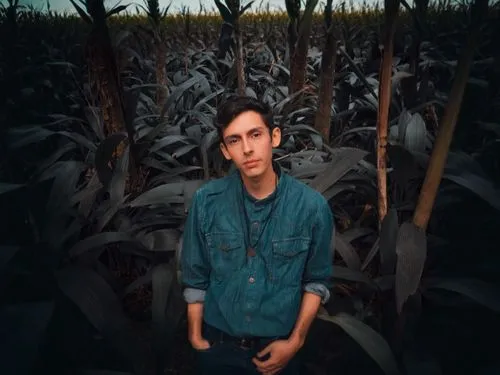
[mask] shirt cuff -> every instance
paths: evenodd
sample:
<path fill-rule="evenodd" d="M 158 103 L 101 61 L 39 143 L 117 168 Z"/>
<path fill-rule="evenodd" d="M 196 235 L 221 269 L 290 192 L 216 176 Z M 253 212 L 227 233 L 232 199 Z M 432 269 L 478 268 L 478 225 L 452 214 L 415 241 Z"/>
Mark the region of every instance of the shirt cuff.
<path fill-rule="evenodd" d="M 185 300 L 189 305 L 189 303 L 204 302 L 206 291 L 204 290 L 192 288 L 185 288 L 183 292 L 183 295 Z"/>
<path fill-rule="evenodd" d="M 330 297 L 330 293 L 328 289 L 324 284 L 311 282 L 304 285 L 304 291 L 312 293 L 318 295 L 321 297 L 321 303 L 324 304 L 329 301 Z"/>

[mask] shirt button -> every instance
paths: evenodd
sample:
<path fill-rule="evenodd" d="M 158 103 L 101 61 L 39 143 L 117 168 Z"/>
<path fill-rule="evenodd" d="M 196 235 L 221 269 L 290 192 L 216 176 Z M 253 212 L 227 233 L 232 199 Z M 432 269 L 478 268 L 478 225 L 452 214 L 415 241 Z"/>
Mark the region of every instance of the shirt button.
<path fill-rule="evenodd" d="M 256 230 L 259 228 L 259 222 L 255 221 L 257 222 L 253 222 L 252 225 L 253 229 Z"/>
<path fill-rule="evenodd" d="M 250 277 L 249 279 L 249 283 L 253 284 L 255 281 L 254 277 Z"/>

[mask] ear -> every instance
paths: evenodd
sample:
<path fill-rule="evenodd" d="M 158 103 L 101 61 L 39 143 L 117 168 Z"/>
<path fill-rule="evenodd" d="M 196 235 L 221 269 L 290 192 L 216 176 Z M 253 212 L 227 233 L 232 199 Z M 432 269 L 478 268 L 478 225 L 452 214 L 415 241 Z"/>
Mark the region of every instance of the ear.
<path fill-rule="evenodd" d="M 273 128 L 271 136 L 272 144 L 273 148 L 275 148 L 279 146 L 281 142 L 281 129 L 278 127 L 274 127 L 276 128 Z"/>
<path fill-rule="evenodd" d="M 220 148 L 223 154 L 226 159 L 226 160 L 230 160 L 232 159 L 224 143 L 222 141 L 220 144 Z"/>

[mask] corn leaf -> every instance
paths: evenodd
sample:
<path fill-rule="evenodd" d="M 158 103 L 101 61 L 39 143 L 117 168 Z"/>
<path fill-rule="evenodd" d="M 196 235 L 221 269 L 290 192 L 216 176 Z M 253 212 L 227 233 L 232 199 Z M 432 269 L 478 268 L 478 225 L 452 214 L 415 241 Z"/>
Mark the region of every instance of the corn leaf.
<path fill-rule="evenodd" d="M 396 246 L 398 234 L 398 228 L 399 230 L 397 211 L 393 208 L 388 211 L 381 224 L 380 237 L 380 259 L 381 265 L 380 273 L 383 275 L 393 274 L 395 270 L 396 260 Z"/>
<path fill-rule="evenodd" d="M 359 161 L 369 153 L 363 150 L 352 148 L 340 148 L 335 150 L 336 151 L 332 158 L 333 159 L 326 168 L 324 172 L 319 174 L 311 181 L 309 185 L 316 190 L 323 194 L 328 189 L 341 179 L 344 175 L 357 165 Z"/>
<path fill-rule="evenodd" d="M 496 312 L 500 312 L 500 299 L 499 286 L 485 282 L 481 280 L 468 278 L 427 278 L 423 280 L 423 285 L 426 290 L 437 289 L 446 290 L 461 294 L 469 299 L 478 303 Z"/>
<path fill-rule="evenodd" d="M 133 369 L 140 369 L 143 365 L 142 361 L 146 360 L 142 354 L 142 350 L 139 346 L 140 341 L 134 332 L 131 322 L 122 309 L 120 301 L 109 285 L 104 280 L 101 276 L 91 269 L 75 266 L 69 266 L 56 273 L 56 279 L 59 287 L 63 294 L 73 302 L 82 312 L 88 320 L 105 338 L 124 362 L 128 362 Z"/>
<path fill-rule="evenodd" d="M 411 222 L 405 222 L 400 227 L 396 244 L 396 252 L 397 256 L 396 271 L 395 290 L 397 311 L 401 313 L 404 304 L 408 298 L 416 292 L 419 286 L 424 266 L 427 256 L 427 241 L 425 231 L 419 228 Z"/>
<path fill-rule="evenodd" d="M 144 247 L 135 237 L 130 234 L 122 232 L 102 232 L 89 236 L 78 242 L 71 248 L 69 249 L 68 254 L 71 257 L 77 257 L 84 254 L 97 248 L 101 248 L 106 245 L 113 243 L 123 242 L 128 243 L 140 249 L 144 249 Z"/>
<path fill-rule="evenodd" d="M 391 350 L 388 344 L 382 336 L 370 327 L 354 317 L 343 312 L 333 316 L 329 315 L 324 309 L 318 314 L 318 318 L 335 324 L 342 328 L 347 334 L 353 338 L 380 367 L 386 375 L 399 375 L 400 373 L 398 369 L 397 363 Z"/>
<path fill-rule="evenodd" d="M 19 189 L 25 186 L 24 184 L 16 184 L 4 183 L 0 183 L 0 195 Z"/>
<path fill-rule="evenodd" d="M 361 268 L 361 262 L 359 256 L 356 251 L 349 242 L 344 239 L 342 234 L 337 232 L 333 237 L 332 241 L 334 245 L 335 250 L 338 251 L 348 268 L 355 271 L 359 271 Z"/>

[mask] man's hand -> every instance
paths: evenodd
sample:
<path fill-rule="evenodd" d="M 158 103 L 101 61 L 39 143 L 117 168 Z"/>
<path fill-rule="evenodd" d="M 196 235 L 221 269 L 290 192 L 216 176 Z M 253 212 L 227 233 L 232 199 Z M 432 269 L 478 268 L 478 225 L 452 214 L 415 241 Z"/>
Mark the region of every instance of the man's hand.
<path fill-rule="evenodd" d="M 298 340 L 288 339 L 290 340 L 278 340 L 271 343 L 257 354 L 257 357 L 261 358 L 269 354 L 269 359 L 262 361 L 257 358 L 252 359 L 253 363 L 257 366 L 258 371 L 265 375 L 272 375 L 283 369 L 298 351 L 302 345 Z"/>
<path fill-rule="evenodd" d="M 195 337 L 197 338 L 192 338 L 190 341 L 192 347 L 196 350 L 205 350 L 210 348 L 211 346 L 208 340 L 207 340 L 202 337 Z"/>

